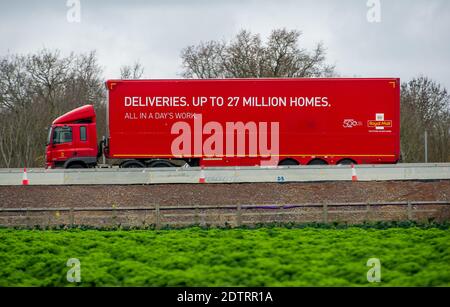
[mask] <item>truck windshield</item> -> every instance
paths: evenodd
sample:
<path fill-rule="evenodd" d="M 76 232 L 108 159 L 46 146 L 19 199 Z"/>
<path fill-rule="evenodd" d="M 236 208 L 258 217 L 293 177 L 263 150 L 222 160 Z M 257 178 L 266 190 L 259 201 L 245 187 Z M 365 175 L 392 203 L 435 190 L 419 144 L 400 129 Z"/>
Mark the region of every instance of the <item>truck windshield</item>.
<path fill-rule="evenodd" d="M 65 143 L 72 142 L 72 128 L 70 127 L 55 127 L 53 131 L 53 144 L 60 144 Z"/>

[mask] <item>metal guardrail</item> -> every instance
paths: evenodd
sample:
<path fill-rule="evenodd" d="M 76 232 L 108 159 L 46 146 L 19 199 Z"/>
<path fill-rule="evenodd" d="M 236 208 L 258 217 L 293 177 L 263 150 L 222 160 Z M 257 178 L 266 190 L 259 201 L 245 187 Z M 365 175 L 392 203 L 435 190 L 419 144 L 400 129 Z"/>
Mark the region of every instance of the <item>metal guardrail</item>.
<path fill-rule="evenodd" d="M 163 226 L 196 225 L 200 224 L 217 225 L 223 224 L 223 218 L 233 226 L 239 226 L 257 223 L 263 217 L 269 217 L 269 222 L 278 221 L 285 216 L 293 217 L 296 222 L 320 222 L 327 223 L 335 221 L 347 222 L 352 220 L 377 221 L 391 220 L 385 215 L 402 216 L 402 220 L 415 220 L 422 214 L 427 214 L 427 218 L 433 218 L 450 219 L 450 201 L 412 201 L 408 202 L 395 202 L 373 203 L 368 202 L 350 203 L 318 203 L 271 205 L 220 205 L 200 206 L 196 205 L 178 206 L 160 206 L 156 204 L 149 207 L 82 207 L 60 208 L 0 208 L 0 225 L 5 226 L 17 225 L 26 226 L 37 225 L 31 221 L 31 213 L 47 213 L 44 223 L 39 223 L 40 226 L 60 225 L 64 220 L 59 219 L 62 212 L 69 213 L 64 223 L 74 227 L 77 212 L 81 221 L 83 221 L 82 213 L 89 214 L 83 218 L 90 218 L 89 213 L 97 212 L 109 212 L 106 216 L 95 217 L 101 220 L 109 226 L 119 226 L 118 217 L 120 213 L 125 213 L 125 220 L 139 213 L 141 218 L 137 223 L 134 219 L 134 225 L 154 225 L 157 229 Z M 421 206 L 429 207 L 433 205 L 432 209 L 420 209 Z M 386 207 L 401 207 L 398 209 L 385 209 Z M 352 218 L 348 220 L 344 217 L 351 214 Z M 312 220 L 304 219 L 309 216 L 314 216 Z M 139 212 L 151 212 L 151 216 Z M 90 225 L 99 226 L 94 222 L 90 221 Z M 44 216 L 37 216 L 38 221 Z M 13 216 L 9 213 L 19 213 Z M 86 225 L 82 222 L 78 224 Z"/>
<path fill-rule="evenodd" d="M 45 208 L 0 208 L 0 212 L 29 212 L 76 211 L 153 211 L 158 208 L 161 211 L 167 210 L 174 211 L 192 210 L 199 209 L 205 210 L 218 209 L 236 209 L 249 210 L 253 209 L 272 210 L 303 208 L 313 208 L 322 207 L 326 205 L 329 207 L 358 206 L 365 206 L 369 205 L 373 207 L 380 206 L 395 206 L 418 205 L 426 206 L 429 205 L 450 205 L 450 201 L 412 201 L 408 202 L 380 202 L 376 203 L 368 202 L 338 203 L 315 203 L 293 204 L 278 204 L 248 205 L 242 205 L 238 204 L 234 205 L 195 205 L 173 206 L 160 206 L 156 204 L 149 207 L 78 207 Z"/>
<path fill-rule="evenodd" d="M 144 184 L 199 183 L 200 176 L 204 175 L 206 183 L 249 183 L 272 182 L 311 182 L 334 181 L 352 181 L 351 166 L 290 166 L 288 167 L 243 167 L 207 168 L 202 172 L 200 168 L 162 168 L 140 169 L 121 169 L 117 168 L 103 169 L 52 170 L 40 169 L 29 169 L 27 173 L 30 185 L 109 185 Z M 359 181 L 417 180 L 450 180 L 450 162 L 440 164 L 409 164 L 387 165 L 359 165 L 355 166 Z M 0 169 L 0 185 L 22 185 L 23 169 Z"/>

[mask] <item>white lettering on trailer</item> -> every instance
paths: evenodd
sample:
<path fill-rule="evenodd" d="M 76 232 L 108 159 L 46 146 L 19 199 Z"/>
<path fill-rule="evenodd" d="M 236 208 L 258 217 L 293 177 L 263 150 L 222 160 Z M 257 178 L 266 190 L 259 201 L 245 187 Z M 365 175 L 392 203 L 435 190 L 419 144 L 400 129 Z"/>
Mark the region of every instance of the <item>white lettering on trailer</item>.
<path fill-rule="evenodd" d="M 184 107 L 188 105 L 187 102 L 186 97 L 180 97 L 176 96 L 172 97 L 164 97 L 160 96 L 156 97 L 144 97 L 146 98 L 134 96 L 133 97 L 125 96 L 124 99 L 124 106 L 127 107 Z"/>
<path fill-rule="evenodd" d="M 285 97 L 244 97 L 243 101 L 243 105 L 245 106 L 260 107 L 279 107 L 281 106 L 286 107 L 287 105 L 287 98 Z"/>
<path fill-rule="evenodd" d="M 285 107 L 298 107 L 317 108 L 330 107 L 329 98 L 327 97 L 284 97 L 276 96 L 260 97 L 256 96 L 246 97 L 241 97 L 237 96 L 231 97 L 212 96 L 206 97 L 207 96 L 190 97 L 189 102 L 187 97 L 183 96 L 157 96 L 153 97 L 127 96 L 124 99 L 124 107 L 191 107 L 202 108 L 206 106 L 217 107 L 255 107 L 253 108 L 270 107 L 278 108 Z"/>
<path fill-rule="evenodd" d="M 299 107 L 329 107 L 330 105 L 328 102 L 328 97 L 291 97 L 290 102 L 290 106 Z"/>

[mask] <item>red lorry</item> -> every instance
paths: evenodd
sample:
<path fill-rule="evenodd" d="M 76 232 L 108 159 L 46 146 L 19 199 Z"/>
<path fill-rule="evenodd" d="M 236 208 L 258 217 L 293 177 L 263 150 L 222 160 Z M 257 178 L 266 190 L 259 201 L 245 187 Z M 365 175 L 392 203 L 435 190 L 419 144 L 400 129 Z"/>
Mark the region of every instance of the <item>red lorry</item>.
<path fill-rule="evenodd" d="M 318 79 L 237 79 L 215 80 L 107 80 L 106 85 L 108 94 L 107 111 L 107 135 L 98 142 L 96 130 L 96 115 L 92 105 L 86 105 L 71 111 L 57 118 L 50 127 L 46 151 L 46 166 L 50 168 L 84 168 L 98 166 L 100 157 L 113 159 L 114 163 L 124 168 L 194 166 L 234 166 L 356 164 L 393 164 L 400 160 L 400 80 L 395 78 L 379 78 L 373 79 L 351 78 Z"/>

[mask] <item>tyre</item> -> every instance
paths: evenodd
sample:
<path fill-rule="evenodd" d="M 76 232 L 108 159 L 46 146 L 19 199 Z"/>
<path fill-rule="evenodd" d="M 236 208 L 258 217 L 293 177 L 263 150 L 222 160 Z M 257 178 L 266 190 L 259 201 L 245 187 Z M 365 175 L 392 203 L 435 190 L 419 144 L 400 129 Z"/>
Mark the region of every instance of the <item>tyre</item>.
<path fill-rule="evenodd" d="M 356 162 L 350 159 L 346 159 L 339 161 L 340 162 L 336 165 L 348 165 L 357 164 Z"/>
<path fill-rule="evenodd" d="M 131 161 L 127 161 L 120 165 L 122 166 L 119 167 L 124 168 L 144 168 L 145 166 L 144 164 L 136 160 L 129 160 Z"/>
<path fill-rule="evenodd" d="M 82 169 L 87 167 L 83 164 L 79 163 L 74 163 L 72 164 L 71 164 L 66 168 L 71 169 Z"/>
<path fill-rule="evenodd" d="M 279 166 L 297 166 L 300 164 L 295 160 L 291 159 L 287 159 L 282 161 L 279 163 Z"/>
<path fill-rule="evenodd" d="M 307 164 L 310 165 L 327 165 L 329 164 L 325 161 L 321 159 L 315 159 L 311 161 Z"/>
<path fill-rule="evenodd" d="M 152 162 L 151 167 L 156 168 L 173 167 L 175 167 L 172 164 L 166 161 L 158 161 L 153 163 Z"/>

